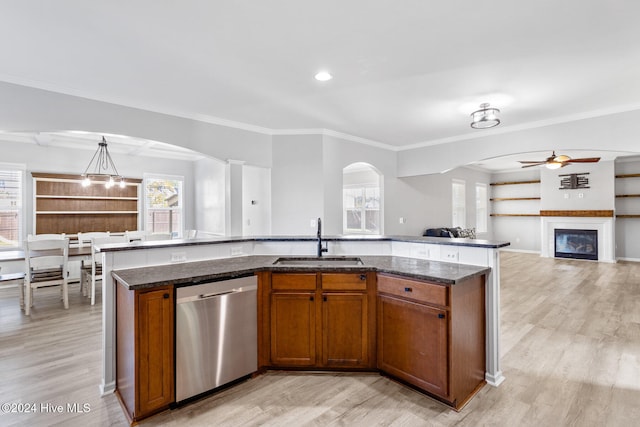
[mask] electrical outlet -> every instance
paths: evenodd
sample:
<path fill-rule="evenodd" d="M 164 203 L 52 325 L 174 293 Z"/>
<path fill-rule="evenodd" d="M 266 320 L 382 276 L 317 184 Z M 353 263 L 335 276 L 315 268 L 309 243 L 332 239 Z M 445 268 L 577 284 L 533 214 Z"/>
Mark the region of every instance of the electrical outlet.
<path fill-rule="evenodd" d="M 402 217 L 399 218 L 399 223 L 401 224 L 405 224 L 406 222 L 406 218 Z"/>
<path fill-rule="evenodd" d="M 310 227 L 312 228 L 316 227 L 317 223 L 316 224 L 316 219 L 311 219 L 310 222 Z"/>
<path fill-rule="evenodd" d="M 188 259 L 187 258 L 186 252 L 177 252 L 175 253 L 171 253 L 171 262 L 184 262 Z"/>

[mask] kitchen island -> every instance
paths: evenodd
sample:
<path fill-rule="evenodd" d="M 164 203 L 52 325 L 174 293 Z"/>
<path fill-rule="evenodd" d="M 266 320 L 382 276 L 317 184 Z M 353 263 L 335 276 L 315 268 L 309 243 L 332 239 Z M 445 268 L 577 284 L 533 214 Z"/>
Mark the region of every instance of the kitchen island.
<path fill-rule="evenodd" d="M 105 394 L 115 389 L 115 320 L 114 277 L 132 291 L 162 286 L 170 282 L 172 286 L 180 286 L 199 281 L 248 274 L 258 274 L 267 283 L 265 277 L 314 269 L 314 274 L 323 274 L 315 267 L 273 265 L 280 255 L 308 256 L 315 252 L 314 237 L 279 237 L 241 238 L 205 240 L 190 240 L 107 246 L 102 248 L 106 274 L 103 281 L 104 360 L 102 389 Z M 383 237 L 373 238 L 329 237 L 329 256 L 359 255 L 364 265 L 357 266 L 357 271 L 409 280 L 425 281 L 455 290 L 457 283 L 475 277 L 482 277 L 483 314 L 486 326 L 486 367 L 484 377 L 488 383 L 497 386 L 503 379 L 499 366 L 498 352 L 499 322 L 499 268 L 497 250 L 509 243 L 458 239 Z M 346 274 L 355 273 L 354 267 L 334 267 L 330 270 Z M 394 376 L 402 378 L 401 374 L 390 372 Z M 375 306 L 375 302 L 368 304 L 369 308 Z M 454 406 L 461 403 L 447 402 Z"/>

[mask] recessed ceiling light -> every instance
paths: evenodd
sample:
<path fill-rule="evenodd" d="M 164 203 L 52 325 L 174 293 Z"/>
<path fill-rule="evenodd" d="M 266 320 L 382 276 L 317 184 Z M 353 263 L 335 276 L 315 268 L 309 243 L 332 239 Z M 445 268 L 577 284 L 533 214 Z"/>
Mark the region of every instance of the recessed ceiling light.
<path fill-rule="evenodd" d="M 329 72 L 325 71 L 320 71 L 314 76 L 316 80 L 321 81 L 327 81 L 332 79 L 333 77 Z"/>

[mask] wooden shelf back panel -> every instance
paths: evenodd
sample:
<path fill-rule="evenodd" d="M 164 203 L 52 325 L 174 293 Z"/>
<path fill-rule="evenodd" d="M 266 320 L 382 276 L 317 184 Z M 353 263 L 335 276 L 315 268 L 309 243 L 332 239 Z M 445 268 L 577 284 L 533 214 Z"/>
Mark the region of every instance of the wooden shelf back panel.
<path fill-rule="evenodd" d="M 57 214 L 37 215 L 36 234 L 50 233 L 64 233 L 74 235 L 80 232 L 107 231 L 114 233 L 137 229 L 138 217 L 137 213 L 129 214 L 85 214 L 79 215 Z"/>
<path fill-rule="evenodd" d="M 99 200 L 91 199 L 87 200 L 79 199 L 36 199 L 36 211 L 123 211 L 131 211 L 136 212 L 138 207 L 137 200 Z"/>
<path fill-rule="evenodd" d="M 633 178 L 640 177 L 640 174 L 636 173 L 637 174 L 623 174 L 615 175 L 615 178 Z"/>
<path fill-rule="evenodd" d="M 36 183 L 36 195 L 68 196 L 71 197 L 75 196 L 94 197 L 137 197 L 137 186 L 128 185 L 123 188 L 116 185 L 108 189 L 103 184 L 93 184 L 87 187 L 83 187 L 80 182 L 71 182 L 65 181 L 61 182 L 51 181 L 38 181 Z"/>
<path fill-rule="evenodd" d="M 549 216 L 572 217 L 614 217 L 614 210 L 540 210 L 540 216 Z"/>

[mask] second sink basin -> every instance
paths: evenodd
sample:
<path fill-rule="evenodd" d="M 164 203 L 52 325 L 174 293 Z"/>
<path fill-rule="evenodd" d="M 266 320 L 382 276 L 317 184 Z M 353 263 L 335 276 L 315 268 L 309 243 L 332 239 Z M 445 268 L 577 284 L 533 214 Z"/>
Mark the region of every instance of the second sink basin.
<path fill-rule="evenodd" d="M 274 263 L 274 265 L 289 266 L 342 266 L 346 267 L 353 266 L 359 266 L 363 265 L 361 259 L 356 257 L 288 257 L 284 258 L 278 258 Z"/>

